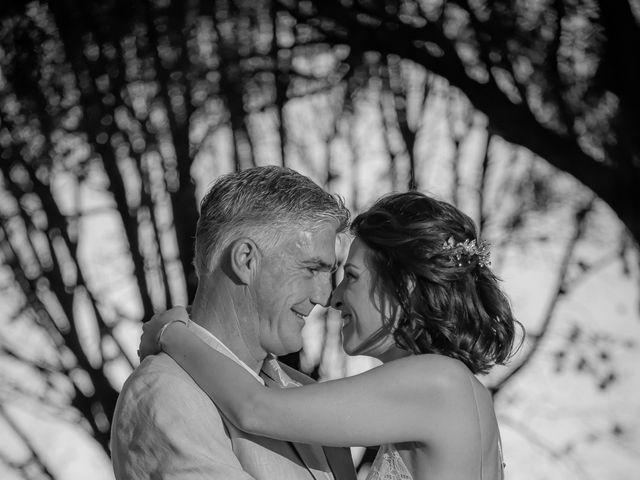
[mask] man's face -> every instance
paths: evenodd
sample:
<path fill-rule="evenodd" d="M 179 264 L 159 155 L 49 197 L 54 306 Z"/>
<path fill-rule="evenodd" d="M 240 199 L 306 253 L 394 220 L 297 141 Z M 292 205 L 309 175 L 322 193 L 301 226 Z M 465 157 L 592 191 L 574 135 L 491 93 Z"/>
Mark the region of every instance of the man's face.
<path fill-rule="evenodd" d="M 302 231 L 298 228 L 292 228 L 292 233 L 282 240 L 274 252 L 264 254 L 255 286 L 256 304 L 259 322 L 259 339 L 261 347 L 268 353 L 279 355 L 295 352 L 302 348 L 302 330 L 306 317 L 316 304 L 327 305 L 331 290 L 331 276 L 335 263 L 336 226 L 332 223 L 326 223 L 321 228 L 311 232 Z"/>

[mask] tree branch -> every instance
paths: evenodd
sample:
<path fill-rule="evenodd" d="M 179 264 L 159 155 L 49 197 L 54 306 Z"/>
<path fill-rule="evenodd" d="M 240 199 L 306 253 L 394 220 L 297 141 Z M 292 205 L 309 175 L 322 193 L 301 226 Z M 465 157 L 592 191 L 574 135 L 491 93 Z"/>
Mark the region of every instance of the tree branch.
<path fill-rule="evenodd" d="M 576 246 L 581 239 L 584 233 L 585 223 L 588 213 L 592 210 L 595 199 L 593 196 L 583 204 L 575 213 L 575 226 L 573 234 L 566 246 L 563 254 L 561 263 L 557 273 L 557 280 L 555 288 L 553 289 L 551 299 L 544 312 L 542 323 L 537 334 L 533 338 L 533 343 L 526 353 L 524 353 L 515 366 L 510 369 L 508 373 L 493 385 L 490 389 L 494 397 L 524 368 L 528 365 L 541 346 L 549 331 L 556 307 L 561 299 L 567 294 L 567 274 Z"/>

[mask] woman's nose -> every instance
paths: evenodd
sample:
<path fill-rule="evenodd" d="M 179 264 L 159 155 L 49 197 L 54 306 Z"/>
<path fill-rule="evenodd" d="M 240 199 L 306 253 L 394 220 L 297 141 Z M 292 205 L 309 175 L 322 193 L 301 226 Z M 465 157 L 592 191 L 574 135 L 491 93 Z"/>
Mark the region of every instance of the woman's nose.
<path fill-rule="evenodd" d="M 342 282 L 340 282 L 331 294 L 330 301 L 330 306 L 335 309 L 341 309 L 342 305 L 343 305 L 342 298 Z"/>

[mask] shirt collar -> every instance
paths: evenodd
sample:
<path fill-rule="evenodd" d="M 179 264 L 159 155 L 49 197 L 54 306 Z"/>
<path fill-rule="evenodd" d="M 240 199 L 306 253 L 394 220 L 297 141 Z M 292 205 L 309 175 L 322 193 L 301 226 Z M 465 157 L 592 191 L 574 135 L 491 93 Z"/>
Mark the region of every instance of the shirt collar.
<path fill-rule="evenodd" d="M 266 375 L 283 387 L 287 388 L 295 386 L 301 386 L 302 384 L 290 377 L 281 366 L 276 357 L 272 354 L 268 355 L 263 364 L 262 373 Z"/>
<path fill-rule="evenodd" d="M 209 345 L 235 361 L 235 362 L 246 370 L 264 386 L 264 380 L 244 362 L 237 357 L 228 347 L 211 332 L 203 327 L 192 321 L 189 321 L 189 328 L 194 329 L 199 336 L 204 337 L 203 340 Z"/>

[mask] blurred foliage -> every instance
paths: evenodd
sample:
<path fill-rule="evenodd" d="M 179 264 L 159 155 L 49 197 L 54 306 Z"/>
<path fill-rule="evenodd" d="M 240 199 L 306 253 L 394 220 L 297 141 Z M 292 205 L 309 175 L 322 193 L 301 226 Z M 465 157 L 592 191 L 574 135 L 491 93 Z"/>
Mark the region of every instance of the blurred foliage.
<path fill-rule="evenodd" d="M 636 189 L 640 182 L 640 91 L 638 2 L 576 1 L 287 1 L 208 1 L 186 0 L 26 2 L 5 0 L 0 7 L 0 245 L 2 296 L 13 299 L 3 310 L 26 330 L 30 342 L 0 341 L 3 361 L 37 372 L 43 383 L 27 390 L 9 378 L 4 388 L 67 412 L 70 421 L 82 422 L 108 454 L 110 421 L 120 385 L 112 371 L 132 369 L 138 361 L 123 343 L 128 328 L 163 308 L 192 299 L 197 281 L 191 264 L 198 198 L 203 179 L 258 164 L 275 163 L 299 168 L 331 190 L 349 175 L 345 196 L 355 211 L 366 201 L 358 173 L 374 169 L 372 156 L 382 157 L 384 164 L 376 192 L 424 187 L 429 171 L 430 129 L 426 118 L 444 98 L 449 141 L 448 196 L 457 204 L 466 202 L 483 231 L 500 233 L 497 247 L 547 240 L 548 231 L 533 235 L 527 227 L 549 211 L 569 206 L 571 232 L 557 263 L 557 284 L 543 313 L 539 332 L 527 341 L 522 358 L 492 386 L 496 393 L 528 363 L 544 338 L 558 302 L 584 274 L 599 266 L 578 261 L 574 251 L 588 228 L 594 202 L 605 201 L 629 230 L 613 248 L 619 259 L 640 240 L 640 218 Z M 475 127 L 478 111 L 487 119 L 483 153 L 468 179 L 458 160 Z M 527 149 L 576 179 L 593 192 L 576 195 L 557 185 L 557 172 L 522 159 Z M 11 424 L 33 455 L 29 462 L 12 465 L 30 478 L 34 472 L 53 477 L 18 424 Z M 495 150 L 505 145 L 500 138 L 525 149 L 513 149 L 506 174 L 496 181 L 492 173 Z M 103 228 L 118 232 L 99 257 L 86 245 L 92 229 Z M 317 375 L 326 355 L 320 352 L 306 367 Z M 616 377 L 609 369 L 598 377 L 604 390 Z M 557 369 L 569 360 L 558 353 Z M 580 368 L 593 364 L 586 356 Z"/>

